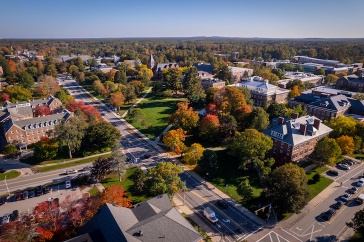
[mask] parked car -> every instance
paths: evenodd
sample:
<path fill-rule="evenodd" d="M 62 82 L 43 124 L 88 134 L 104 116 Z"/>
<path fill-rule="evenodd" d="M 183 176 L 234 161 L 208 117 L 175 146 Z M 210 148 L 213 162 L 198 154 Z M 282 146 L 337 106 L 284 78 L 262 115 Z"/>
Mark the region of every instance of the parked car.
<path fill-rule="evenodd" d="M 12 214 L 10 216 L 12 221 L 14 221 L 18 219 L 19 215 L 19 211 L 18 210 L 14 210 Z"/>
<path fill-rule="evenodd" d="M 30 191 L 29 192 L 29 198 L 31 198 L 35 197 L 35 192 L 36 191 L 32 190 Z"/>
<path fill-rule="evenodd" d="M 50 192 L 50 188 L 51 187 L 47 186 L 43 188 L 43 194 L 46 194 Z"/>
<path fill-rule="evenodd" d="M 352 195 L 352 194 L 345 193 L 345 194 L 340 197 L 341 200 L 345 202 L 348 202 L 350 199 Z"/>
<path fill-rule="evenodd" d="M 2 224 L 9 223 L 10 221 L 10 214 L 5 214 L 2 218 Z"/>
<path fill-rule="evenodd" d="M 0 205 L 2 205 L 6 203 L 7 199 L 7 197 L 3 196 L 5 197 L 1 197 L 0 200 Z"/>
<path fill-rule="evenodd" d="M 218 204 L 221 208 L 225 209 L 228 209 L 228 203 L 224 200 L 218 200 L 217 202 L 217 206 Z"/>
<path fill-rule="evenodd" d="M 356 194 L 358 192 L 358 188 L 357 187 L 353 187 L 349 189 L 348 192 L 348 193 L 352 194 Z"/>
<path fill-rule="evenodd" d="M 65 174 L 66 173 L 68 175 L 77 173 L 77 170 L 72 169 L 70 170 L 66 170 Z"/>
<path fill-rule="evenodd" d="M 144 157 L 144 159 L 147 159 L 151 157 L 151 155 L 149 154 L 145 154 Z"/>
<path fill-rule="evenodd" d="M 29 198 L 29 192 L 28 191 L 24 191 L 22 195 L 22 200 L 24 200 Z"/>
<path fill-rule="evenodd" d="M 364 183 L 364 178 L 361 178 L 357 183 L 356 185 L 359 187 L 362 187 Z"/>
<path fill-rule="evenodd" d="M 327 173 L 331 175 L 338 176 L 338 171 L 334 170 L 329 170 Z"/>
<path fill-rule="evenodd" d="M 15 196 L 15 200 L 18 201 L 22 200 L 22 193 L 17 193 Z"/>
<path fill-rule="evenodd" d="M 71 188 L 71 181 L 69 180 L 68 179 L 65 183 L 66 189 Z"/>
<path fill-rule="evenodd" d="M 40 196 L 43 195 L 43 190 L 42 186 L 38 186 L 36 192 L 36 196 Z"/>
<path fill-rule="evenodd" d="M 338 210 L 339 209 L 343 206 L 344 203 L 341 201 L 339 201 L 332 206 L 332 207 Z"/>
<path fill-rule="evenodd" d="M 343 169 L 348 170 L 350 169 L 350 166 L 346 164 L 342 163 L 341 162 L 338 166 Z"/>
<path fill-rule="evenodd" d="M 345 160 L 344 163 L 350 166 L 354 165 L 355 163 L 351 160 Z"/>
<path fill-rule="evenodd" d="M 328 221 L 336 214 L 336 210 L 332 209 L 329 209 L 329 210 L 325 212 L 322 216 L 322 218 L 326 220 L 327 221 Z"/>

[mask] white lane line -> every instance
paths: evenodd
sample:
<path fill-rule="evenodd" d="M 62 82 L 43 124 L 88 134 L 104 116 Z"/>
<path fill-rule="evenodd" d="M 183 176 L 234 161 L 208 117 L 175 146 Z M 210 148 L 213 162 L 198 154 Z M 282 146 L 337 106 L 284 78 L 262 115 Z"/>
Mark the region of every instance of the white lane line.
<path fill-rule="evenodd" d="M 354 171 L 362 166 L 363 162 L 361 162 L 357 167 L 353 169 L 348 172 L 344 173 L 345 174 L 341 176 L 334 180 L 335 181 L 336 181 L 341 178 L 348 174 L 350 174 Z M 348 179 L 345 181 L 343 182 L 345 182 L 351 179 L 350 177 L 349 179 Z M 361 171 L 355 174 L 356 175 L 361 172 L 363 171 Z"/>
<path fill-rule="evenodd" d="M 269 234 L 273 232 L 272 231 L 270 232 L 255 242 L 259 242 L 260 241 L 269 235 L 271 235 Z M 245 239 L 248 237 L 244 238 Z"/>
<path fill-rule="evenodd" d="M 273 242 L 273 240 L 271 234 L 273 232 L 270 232 L 269 235 L 271 242 Z"/>
<path fill-rule="evenodd" d="M 286 229 L 281 228 L 281 230 L 282 230 L 293 237 L 302 242 L 302 240 L 301 240 L 292 234 L 285 230 Z"/>
<path fill-rule="evenodd" d="M 312 227 L 311 237 L 310 235 L 310 241 L 312 241 L 312 239 L 314 231 L 314 224 Z"/>

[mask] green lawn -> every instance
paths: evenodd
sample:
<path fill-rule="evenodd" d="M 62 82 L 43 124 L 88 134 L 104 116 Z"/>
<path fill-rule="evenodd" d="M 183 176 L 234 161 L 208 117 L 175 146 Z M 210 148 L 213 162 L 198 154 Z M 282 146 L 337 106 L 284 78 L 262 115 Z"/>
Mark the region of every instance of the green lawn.
<path fill-rule="evenodd" d="M 312 200 L 315 196 L 316 196 L 333 182 L 332 180 L 323 176 L 321 176 L 320 182 L 314 183 L 312 179 L 313 177 L 316 173 L 320 174 L 328 170 L 328 168 L 326 167 L 318 167 L 316 168 L 311 170 L 306 173 L 308 181 L 309 194 L 308 201 Z"/>
<path fill-rule="evenodd" d="M 348 156 L 361 160 L 364 160 L 364 154 L 352 154 Z"/>
<path fill-rule="evenodd" d="M 94 196 L 100 193 L 100 192 L 96 186 L 93 186 L 89 191 L 90 195 L 93 196 Z"/>
<path fill-rule="evenodd" d="M 15 178 L 19 176 L 20 174 L 20 172 L 13 170 L 11 170 L 11 171 L 3 173 L 0 173 L 0 181 L 6 180 L 5 179 L 5 175 L 7 180 Z"/>
<path fill-rule="evenodd" d="M 127 194 L 131 196 L 133 205 L 134 204 L 139 203 L 147 200 L 151 198 L 153 198 L 147 195 L 140 195 L 136 194 L 133 190 L 133 186 L 134 184 L 132 180 L 132 177 L 135 172 L 137 168 L 133 167 L 128 169 L 127 169 L 126 173 L 123 178 L 121 182 L 118 181 L 118 174 L 114 173 L 109 175 L 106 179 L 102 181 L 103 186 L 106 188 L 111 185 L 120 185 L 124 186 L 124 188 Z"/>
<path fill-rule="evenodd" d="M 107 158 L 111 156 L 111 154 L 107 154 L 105 155 L 101 155 L 94 157 L 80 159 L 76 161 L 72 162 L 64 163 L 60 163 L 56 165 L 46 166 L 40 167 L 38 167 L 32 168 L 38 172 L 44 172 L 61 169 L 67 168 L 83 164 L 90 163 L 96 160 L 100 157 L 102 157 Z"/>
<path fill-rule="evenodd" d="M 140 108 L 145 113 L 146 117 L 147 125 L 142 127 L 140 124 L 133 122 L 127 115 L 126 120 L 129 122 L 136 128 L 139 130 L 149 138 L 154 139 L 159 136 L 168 125 L 168 119 L 169 115 L 173 113 L 177 108 L 177 103 L 186 100 L 183 98 L 168 98 L 146 97 L 142 102 L 138 104 L 138 108 Z"/>

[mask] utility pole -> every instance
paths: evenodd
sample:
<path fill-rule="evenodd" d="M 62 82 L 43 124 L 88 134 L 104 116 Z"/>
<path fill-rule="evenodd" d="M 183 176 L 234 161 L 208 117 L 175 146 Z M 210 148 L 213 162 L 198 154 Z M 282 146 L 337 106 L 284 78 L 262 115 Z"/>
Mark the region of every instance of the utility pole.
<path fill-rule="evenodd" d="M 9 197 L 10 195 L 9 188 L 8 187 L 6 179 L 6 174 L 5 177 L 5 183 L 8 193 Z"/>

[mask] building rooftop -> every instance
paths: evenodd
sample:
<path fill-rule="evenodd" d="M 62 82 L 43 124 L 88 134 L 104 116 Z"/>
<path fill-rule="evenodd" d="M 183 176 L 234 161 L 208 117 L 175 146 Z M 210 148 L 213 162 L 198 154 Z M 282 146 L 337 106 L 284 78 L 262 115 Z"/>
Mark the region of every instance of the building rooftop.
<path fill-rule="evenodd" d="M 290 91 L 289 90 L 281 88 L 277 86 L 270 84 L 269 84 L 268 80 L 262 80 L 262 78 L 257 76 L 252 76 L 254 77 L 251 77 L 246 81 L 230 85 L 229 86 L 245 87 L 249 89 L 252 92 L 261 93 L 259 94 L 266 95 L 279 94 L 283 93 L 287 93 Z"/>

